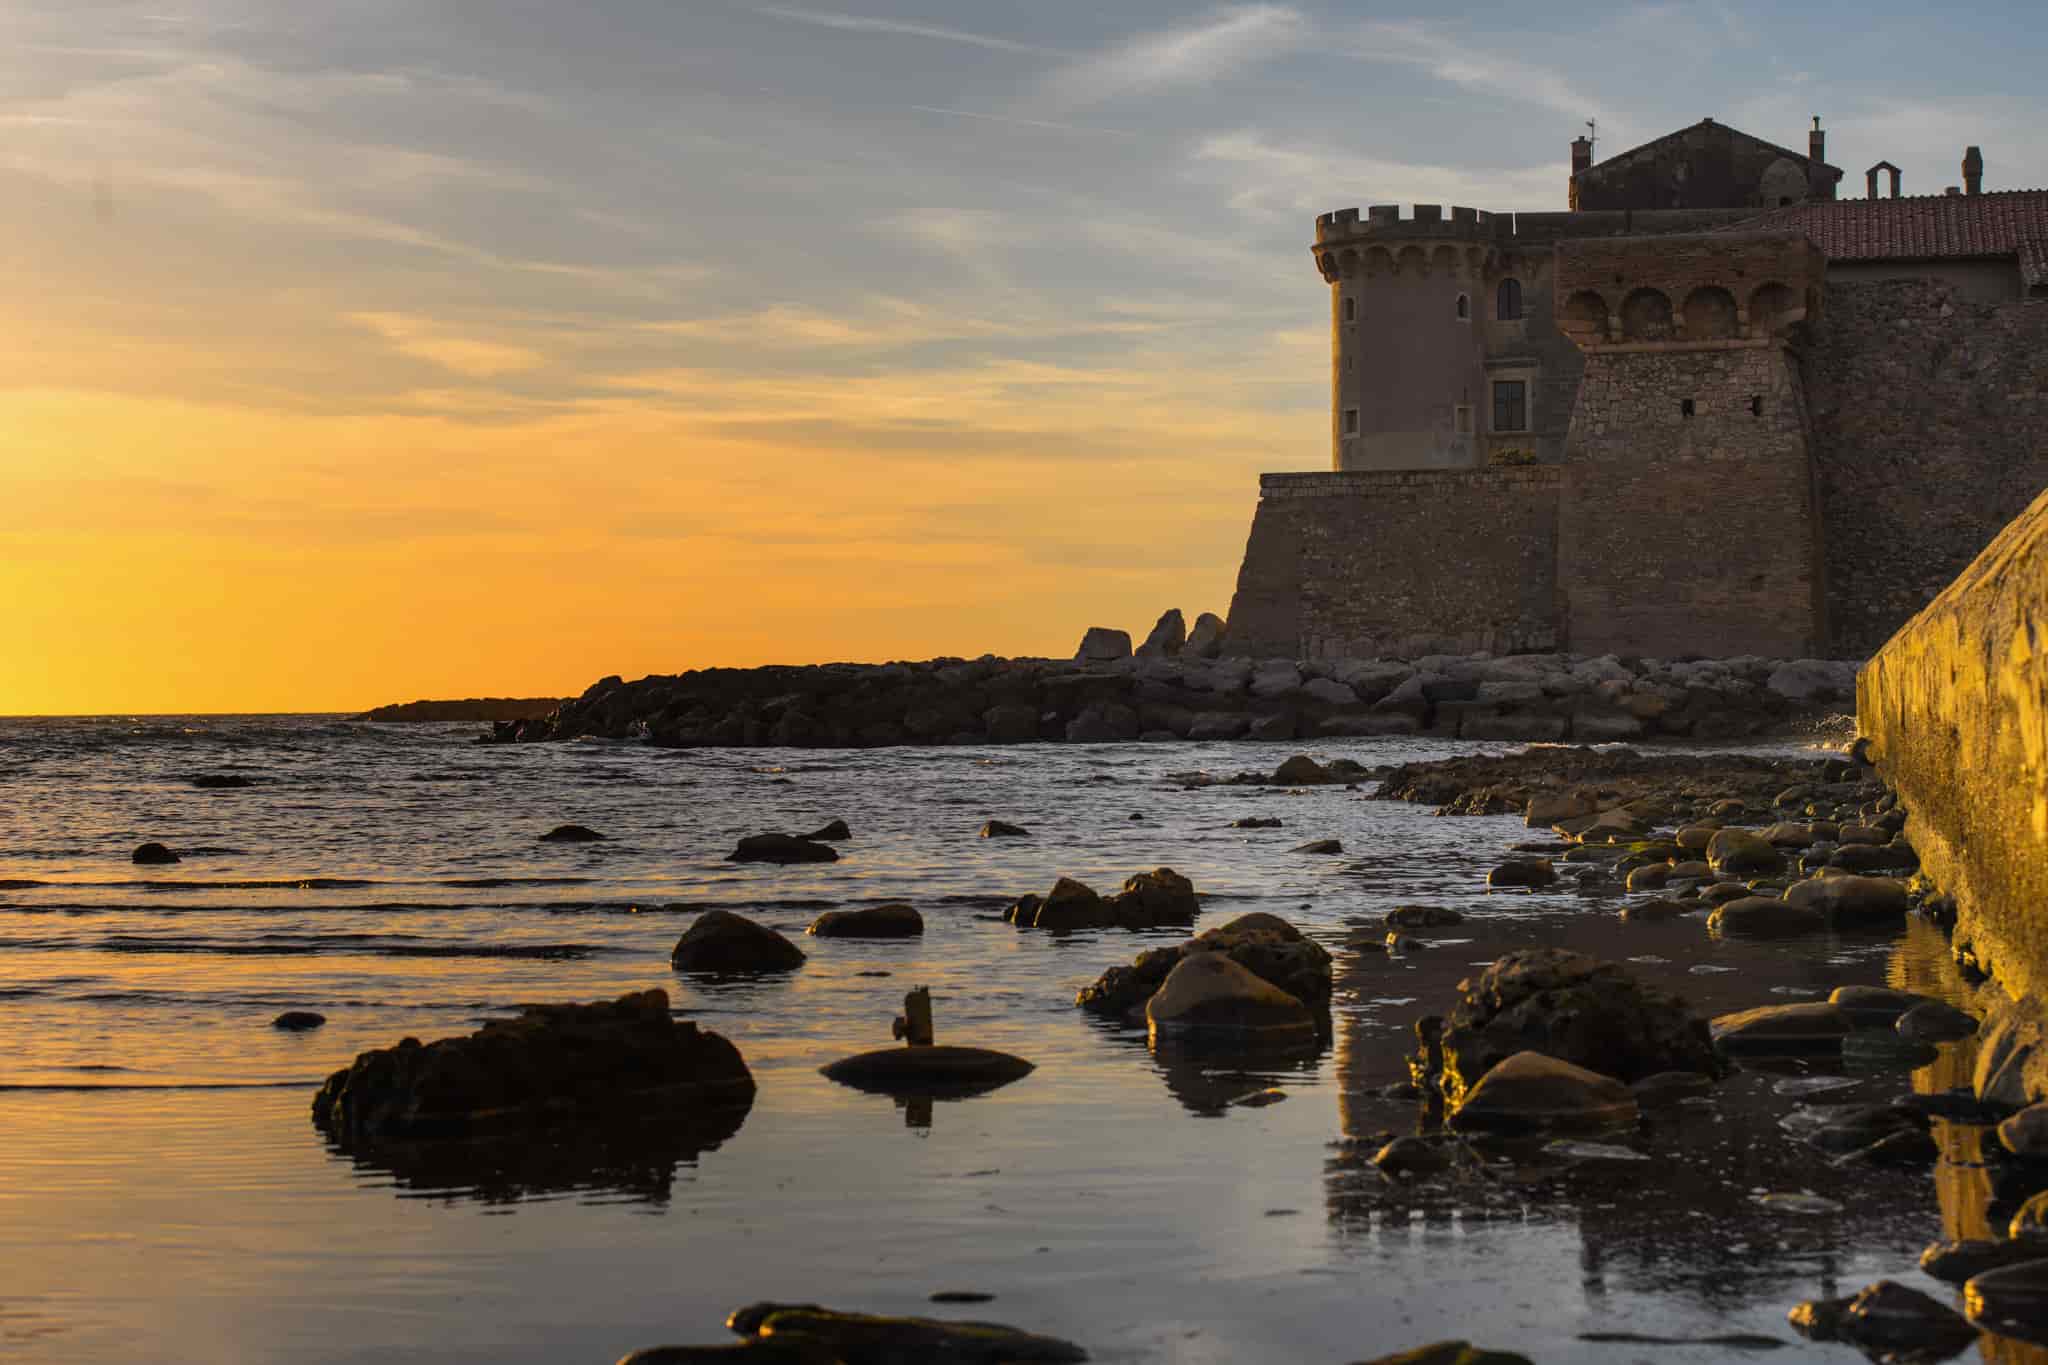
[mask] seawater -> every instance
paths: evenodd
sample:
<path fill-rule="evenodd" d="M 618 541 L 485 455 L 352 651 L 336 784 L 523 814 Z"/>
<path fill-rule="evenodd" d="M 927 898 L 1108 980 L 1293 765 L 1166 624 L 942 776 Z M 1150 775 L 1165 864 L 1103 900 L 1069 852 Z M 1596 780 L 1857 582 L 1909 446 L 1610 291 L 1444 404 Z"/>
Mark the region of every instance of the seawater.
<path fill-rule="evenodd" d="M 478 747 L 470 726 L 386 727 L 326 717 L 0 720 L 0 1357 L 42 1360 L 602 1362 L 653 1343 L 719 1342 L 725 1312 L 762 1297 L 999 1320 L 1075 1339 L 1107 1361 L 1346 1361 L 1451 1335 L 1523 1350 L 1539 1360 L 1633 1360 L 1686 1348 L 1584 1342 L 1584 1332 L 1776 1334 L 1796 1299 L 1911 1275 L 1912 1257 L 1950 1223 L 1930 1175 L 1838 1173 L 1779 1132 L 1778 1076 L 1740 1074 L 1717 1101 L 1634 1135 L 1645 1160 L 1568 1163 L 1447 1192 L 1388 1189 L 1364 1161 L 1376 1133 L 1414 1130 L 1417 1106 L 1378 1093 L 1400 1076 L 1414 1018 L 1447 1008 L 1456 981 L 1511 947 L 1547 941 L 1625 959 L 1713 1010 L 1816 996 L 1841 982 L 1902 980 L 1940 948 L 1891 937 L 1763 946 L 1712 943 L 1697 922 L 1625 927 L 1609 901 L 1568 891 L 1487 897 L 1484 869 L 1523 829 L 1513 817 L 1445 819 L 1356 790 L 1198 786 L 1186 776 L 1271 768 L 1291 749 L 1201 744 L 671 752 L 613 743 Z M 380 1166 L 332 1151 L 308 1120 L 313 1088 L 362 1049 L 466 1031 L 525 1002 L 600 999 L 654 986 L 742 1049 L 760 1090 L 740 1129 L 714 1148 L 592 1166 L 560 1137 L 481 1168 Z M 1141 1033 L 1080 1015 L 1073 992 L 1166 935 L 1021 933 L 1000 920 L 1007 902 L 1067 874 L 1103 889 L 1160 864 L 1194 879 L 1208 926 L 1253 909 L 1287 916 L 1338 954 L 1335 1038 L 1318 1055 L 1285 1063 L 1154 1057 Z M 973 1100 L 909 1106 L 832 1085 L 818 1066 L 877 1045 L 912 985 L 932 988 L 940 1040 L 1003 1048 L 1038 1063 L 1026 1080 Z M 796 936 L 822 910 L 901 900 L 925 915 L 921 941 L 802 940 L 811 960 L 788 977 L 709 986 L 672 973 L 667 953 L 698 909 L 732 908 Z M 836 864 L 776 868 L 723 861 L 741 834 L 815 828 L 840 817 L 853 828 Z M 1410 956 L 1345 945 L 1397 904 L 1450 904 L 1468 919 Z M 1303 746 L 1372 765 L 1515 746 L 1370 739 Z M 1753 1196 L 1774 1189 L 1838 1195 L 1840 1217 L 1757 1215 Z M 1860 1075 L 1835 1100 L 1868 1102 L 1909 1086 L 1904 1076 Z M 330 1022 L 306 1035 L 268 1027 L 282 1009 L 318 1009 Z M 153 839 L 184 852 L 175 867 L 135 867 L 129 851 Z M 537 842 L 565 821 L 603 831 L 599 845 Z M 964 1311 L 929 1304 L 944 1289 L 996 1295 Z M 1028 826 L 1029 839 L 977 839 L 990 817 Z M 1841 1349 L 1793 1345 L 1774 1359 L 1840 1359 Z M 1288 1101 L 1252 1109 L 1230 1101 L 1273 1085 Z M 195 789 L 200 774 L 249 776 L 244 789 Z M 1290 851 L 1326 836 L 1344 841 L 1341 858 Z M 1233 829 L 1249 814 L 1281 817 L 1281 829 Z"/>

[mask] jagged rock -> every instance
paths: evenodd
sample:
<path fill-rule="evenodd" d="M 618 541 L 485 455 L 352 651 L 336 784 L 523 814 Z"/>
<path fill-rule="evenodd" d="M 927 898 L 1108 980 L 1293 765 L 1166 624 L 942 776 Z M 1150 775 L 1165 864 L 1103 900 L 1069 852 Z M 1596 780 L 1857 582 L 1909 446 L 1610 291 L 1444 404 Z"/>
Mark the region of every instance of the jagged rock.
<path fill-rule="evenodd" d="M 744 1307 L 729 1315 L 726 1327 L 737 1335 L 772 1346 L 799 1345 L 815 1349 L 842 1365 L 912 1365 L 916 1362 L 950 1365 L 1064 1365 L 1087 1360 L 1087 1352 L 1075 1344 L 992 1323 L 872 1315 L 837 1311 L 816 1305 L 763 1302 Z"/>
<path fill-rule="evenodd" d="M 1178 656 L 1186 645 L 1187 635 L 1185 621 L 1179 608 L 1171 608 L 1161 616 L 1144 641 L 1136 650 L 1137 658 L 1168 658 Z"/>
<path fill-rule="evenodd" d="M 672 965 L 675 970 L 713 974 L 747 974 L 793 970 L 806 960 L 804 952 L 778 932 L 730 911 L 715 909 L 701 912 L 672 949 Z"/>
<path fill-rule="evenodd" d="M 743 862 L 759 861 L 781 864 L 835 862 L 839 854 L 830 845 L 777 832 L 742 837 L 734 851 L 726 856 L 726 861 Z"/>
<path fill-rule="evenodd" d="M 979 831 L 978 836 L 982 838 L 1011 837 L 1029 837 L 1030 831 L 1026 828 L 999 820 L 986 821 Z"/>
<path fill-rule="evenodd" d="M 1202 659 L 1213 659 L 1220 654 L 1226 634 L 1226 625 L 1223 619 L 1212 613 L 1205 612 L 1199 614 L 1182 650 L 1182 655 Z"/>
<path fill-rule="evenodd" d="M 1960 1351 L 1977 1338 L 1977 1330 L 1954 1311 L 1925 1294 L 1890 1281 L 1879 1281 L 1849 1299 L 1807 1301 L 1787 1314 L 1792 1327 L 1814 1340 L 1841 1340 L 1880 1357 L 1938 1360 Z"/>
<path fill-rule="evenodd" d="M 1077 662 L 1105 662 L 1132 657 L 1131 639 L 1128 632 L 1118 629 L 1099 627 L 1089 627 L 1075 655 Z"/>
<path fill-rule="evenodd" d="M 573 824 L 566 824 L 558 826 L 539 836 L 538 841 L 556 843 L 580 843 L 604 841 L 606 836 L 585 826 Z"/>
<path fill-rule="evenodd" d="M 896 938 L 922 936 L 924 929 L 922 916 L 909 904 L 892 903 L 868 908 L 827 911 L 808 925 L 807 934 L 820 937 L 865 938 Z"/>
<path fill-rule="evenodd" d="M 1148 1028 L 1154 1043 L 1225 1041 L 1236 1043 L 1277 1044 L 1312 1041 L 1318 1034 L 1317 1021 L 1303 1002 L 1235 962 L 1226 952 L 1197 952 L 1184 955 L 1145 1005 Z"/>
<path fill-rule="evenodd" d="M 844 820 L 835 819 L 817 831 L 797 837 L 810 842 L 834 842 L 850 840 L 852 836 L 849 828 Z"/>
<path fill-rule="evenodd" d="M 179 855 L 161 843 L 151 842 L 142 844 L 134 850 L 131 856 L 131 862 L 138 865 L 168 865 L 182 861 Z"/>
<path fill-rule="evenodd" d="M 1843 1038 L 1851 1032 L 1850 1020 L 1838 1006 L 1820 1001 L 1759 1007 L 1717 1016 L 1711 1022 L 1711 1034 L 1716 1045 L 1729 1052 L 1756 1053 L 1791 1053 L 1840 1050 Z"/>
<path fill-rule="evenodd" d="M 1678 997 L 1640 982 L 1622 965 L 1559 949 L 1537 948 L 1508 953 L 1479 974 L 1460 983 L 1460 998 L 1447 1016 L 1441 1039 L 1441 1091 L 1452 1106 L 1497 1063 L 1518 1052 L 1534 1051 L 1627 1083 L 1664 1071 L 1694 1071 L 1717 1076 L 1723 1071 L 1706 1024 Z"/>
<path fill-rule="evenodd" d="M 1453 1108 L 1450 1122 L 1456 1127 L 1497 1130 L 1592 1129 L 1633 1122 L 1637 1115 L 1636 1098 L 1628 1086 L 1613 1078 L 1534 1051 L 1524 1051 L 1509 1056 L 1490 1068 Z"/>
<path fill-rule="evenodd" d="M 514 1127 L 611 1115 L 630 1118 L 748 1105 L 755 1085 L 737 1049 L 722 1037 L 670 1016 L 667 994 L 653 989 L 606 1003 L 528 1006 L 516 1019 L 489 1022 L 473 1034 L 423 1045 L 409 1037 L 393 1048 L 367 1051 L 329 1078 L 313 1102 L 314 1123 L 343 1140 L 405 1139 L 465 1136 Z"/>
<path fill-rule="evenodd" d="M 1296 755 L 1281 763 L 1274 772 L 1270 780 L 1273 784 L 1287 786 L 1322 785 L 1340 780 L 1307 755 Z"/>
<path fill-rule="evenodd" d="M 294 1010 L 281 1013 L 272 1020 L 272 1027 L 286 1031 L 305 1031 L 321 1027 L 326 1021 L 326 1017 L 318 1012 Z"/>

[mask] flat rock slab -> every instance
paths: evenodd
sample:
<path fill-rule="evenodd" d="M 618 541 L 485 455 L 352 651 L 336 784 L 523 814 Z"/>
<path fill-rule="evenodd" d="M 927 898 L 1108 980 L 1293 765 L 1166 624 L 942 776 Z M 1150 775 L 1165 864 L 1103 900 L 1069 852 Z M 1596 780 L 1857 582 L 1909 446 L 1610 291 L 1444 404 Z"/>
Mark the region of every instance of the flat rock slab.
<path fill-rule="evenodd" d="M 1715 1044 L 1725 1051 L 1752 1053 L 1790 1053 L 1837 1050 L 1852 1028 L 1847 1015 L 1834 1004 L 1814 1002 L 1767 1006 L 1718 1016 L 1709 1023 Z"/>
<path fill-rule="evenodd" d="M 825 1077 L 864 1091 L 892 1094 L 966 1095 L 984 1092 L 1023 1078 L 1035 1069 L 1033 1062 L 995 1050 L 967 1047 L 935 1045 L 881 1049 L 846 1058 L 820 1068 Z"/>

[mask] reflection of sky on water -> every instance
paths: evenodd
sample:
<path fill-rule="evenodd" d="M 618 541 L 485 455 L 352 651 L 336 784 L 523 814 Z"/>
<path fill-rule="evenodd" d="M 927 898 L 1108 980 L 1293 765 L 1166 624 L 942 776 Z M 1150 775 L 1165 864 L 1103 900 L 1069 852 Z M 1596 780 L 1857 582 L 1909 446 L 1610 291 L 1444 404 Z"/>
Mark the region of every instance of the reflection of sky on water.
<path fill-rule="evenodd" d="M 1709 943 L 1697 922 L 1629 926 L 1575 893 L 1485 897 L 1485 853 L 1521 835 L 1512 819 L 1447 820 L 1333 788 L 1294 795 L 1166 784 L 1170 772 L 1268 767 L 1285 753 L 1252 745 L 674 755 L 601 745 L 477 751 L 460 731 L 385 732 L 268 725 L 109 745 L 77 730 L 28 736 L 0 722 L 12 798 L 0 812 L 0 880 L 67 883 L 0 891 L 0 1086 L 306 1082 L 279 1090 L 0 1090 L 0 1354 L 28 1345 L 67 1358 L 521 1361 L 609 1358 L 655 1341 L 715 1341 L 724 1312 L 752 1298 L 814 1298 L 882 1311 L 917 1311 L 941 1288 L 997 1293 L 977 1314 L 1074 1337 L 1108 1360 L 1347 1360 L 1449 1334 L 1520 1346 L 1539 1359 L 1634 1359 L 1573 1340 L 1583 1330 L 1787 1333 L 1789 1303 L 1907 1272 L 1925 1241 L 1984 1221 L 1975 1175 L 1828 1171 L 1775 1127 L 1792 1103 L 1755 1074 L 1728 1083 L 1715 1107 L 1660 1114 L 1636 1140 L 1653 1163 L 1526 1164 L 1516 1181 L 1437 1194 L 1379 1189 L 1353 1139 L 1414 1127 L 1416 1106 L 1370 1093 L 1401 1077 L 1413 1018 L 1445 1007 L 1457 980 L 1512 945 L 1552 942 L 1621 957 L 1710 1010 L 1813 997 L 1847 980 L 1945 990 L 1940 945 L 1845 939 L 1798 948 Z M 743 1048 L 761 1089 L 738 1132 L 563 1136 L 473 1154 L 335 1154 L 309 1125 L 310 1084 L 364 1047 L 458 1031 L 523 1000 L 605 997 L 654 985 Z M 1002 903 L 1065 872 L 1103 886 L 1164 862 L 1211 895 L 1203 926 L 1253 908 L 1289 915 L 1338 952 L 1336 1035 L 1328 1048 L 1292 1058 L 1153 1055 L 1141 1035 L 1076 1012 L 1074 989 L 1168 935 L 1020 933 L 998 919 Z M 891 898 L 917 903 L 929 925 L 921 942 L 804 941 L 812 959 L 797 974 L 751 982 L 701 983 L 666 967 L 689 906 L 727 904 L 795 933 L 823 907 Z M 927 1105 L 845 1090 L 815 1074 L 821 1062 L 888 1043 L 888 1022 L 912 984 L 932 986 L 940 1040 L 998 1047 L 1037 1062 L 1034 1074 L 991 1095 Z M 855 828 L 841 864 L 738 869 L 720 857 L 742 831 L 814 827 L 837 816 Z M 1450 904 L 1467 920 L 1399 958 L 1341 946 L 1403 902 Z M 1751 1194 L 1789 1186 L 1833 1194 L 1851 1207 L 1838 1219 L 1758 1218 Z M 124 853 L 143 838 L 240 852 L 201 855 L 139 887 Z M 533 834 L 572 818 L 615 836 L 595 847 L 537 846 Z M 274 780 L 240 792 L 193 792 L 184 774 L 239 769 Z M 1458 747 L 1361 741 L 1321 751 L 1375 761 Z M 332 1022 L 312 1035 L 275 1034 L 266 1021 L 283 1008 L 320 1008 Z M 1807 1103 L 1879 1098 L 1906 1085 L 1894 1074 Z M 975 840 L 991 815 L 1031 826 L 1032 840 Z M 1303 858 L 1286 850 L 1322 835 L 1345 840 L 1346 858 Z M 195 888 L 190 885 L 344 878 L 369 886 Z M 1252 810 L 1286 820 L 1279 831 L 1228 828 Z M 1231 1101 L 1275 1085 L 1287 1101 L 1253 1109 Z M 1774 1359 L 1838 1359 L 1840 1349 L 1799 1347 Z"/>

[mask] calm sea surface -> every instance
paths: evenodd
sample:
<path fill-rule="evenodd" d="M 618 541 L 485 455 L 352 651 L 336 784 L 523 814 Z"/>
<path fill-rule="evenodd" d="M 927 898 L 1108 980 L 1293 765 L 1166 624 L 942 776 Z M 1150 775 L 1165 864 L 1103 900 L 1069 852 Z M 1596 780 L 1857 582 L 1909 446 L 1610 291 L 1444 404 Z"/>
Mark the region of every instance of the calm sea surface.
<path fill-rule="evenodd" d="M 1625 1140 L 1649 1160 L 1591 1159 L 1430 1193 L 1384 1188 L 1364 1161 L 1373 1133 L 1414 1130 L 1416 1106 L 1372 1093 L 1399 1078 L 1412 1019 L 1447 1007 L 1455 980 L 1510 947 L 1554 942 L 1620 958 L 1714 1010 L 1811 997 L 1843 981 L 1939 983 L 1944 950 L 1926 934 L 1760 947 L 1711 943 L 1699 922 L 1627 927 L 1611 902 L 1571 893 L 1486 897 L 1484 869 L 1523 830 L 1514 818 L 1448 819 L 1348 790 L 1188 789 L 1174 774 L 1269 769 L 1291 750 L 1237 745 L 670 752 L 606 744 L 475 747 L 472 727 L 384 727 L 320 718 L 0 720 L 0 1357 L 55 1361 L 602 1362 L 658 1342 L 719 1342 L 725 1312 L 760 1297 L 991 1318 L 1081 1341 L 1102 1361 L 1345 1361 L 1454 1334 L 1553 1360 L 1723 1359 L 1716 1349 L 1589 1342 L 1583 1332 L 1776 1334 L 1797 1299 L 1911 1273 L 1920 1245 L 1983 1214 L 1934 1175 L 1839 1171 L 1784 1136 L 1783 1076 L 1755 1072 Z M 333 1152 L 308 1121 L 312 1089 L 363 1048 L 466 1031 L 522 1002 L 599 999 L 653 986 L 742 1048 L 761 1089 L 742 1126 L 717 1147 L 590 1162 L 572 1148 L 502 1151 L 489 1161 L 380 1167 Z M 1203 928 L 1254 908 L 1288 916 L 1338 953 L 1336 1037 L 1319 1055 L 1283 1064 L 1154 1058 L 1143 1037 L 1076 1012 L 1074 990 L 1167 935 L 1018 933 L 999 918 L 1007 901 L 1067 874 L 1106 889 L 1164 863 L 1205 893 Z M 672 973 L 667 952 L 697 909 L 726 906 L 796 935 L 821 910 L 891 900 L 914 902 L 928 931 L 911 942 L 804 941 L 811 961 L 790 977 L 709 989 Z M 931 986 L 940 1038 L 1016 1051 L 1039 1070 L 995 1095 L 919 1108 L 833 1086 L 817 1066 L 886 1043 L 904 990 Z M 839 817 L 854 831 L 836 865 L 778 868 L 722 861 L 742 833 L 815 828 Z M 1458 906 L 1468 922 L 1405 958 L 1342 947 L 1395 904 Z M 1821 1100 L 1866 1102 L 1948 1080 L 1954 1056 L 1921 1074 L 1854 1073 Z M 1511 747 L 1377 739 L 1312 748 L 1373 763 Z M 1839 1215 L 1760 1214 L 1756 1194 L 1805 1190 L 1839 1200 Z M 535 836 L 571 820 L 605 832 L 602 845 L 545 845 Z M 176 867 L 136 868 L 128 853 L 150 839 L 184 851 Z M 283 1009 L 318 1009 L 330 1023 L 304 1035 L 269 1027 Z M 942 1289 L 997 1295 L 964 1313 L 927 1304 Z M 1028 840 L 976 839 L 992 816 L 1031 827 Z M 1321 836 L 1343 839 L 1346 857 L 1309 857 L 1288 850 Z M 1229 1100 L 1277 1084 L 1289 1101 L 1255 1109 Z M 1773 1359 L 1854 1359 L 1841 1348 L 1796 1346 Z M 197 790 L 202 773 L 253 777 L 248 789 Z M 1282 817 L 1279 830 L 1231 829 L 1250 813 Z"/>

